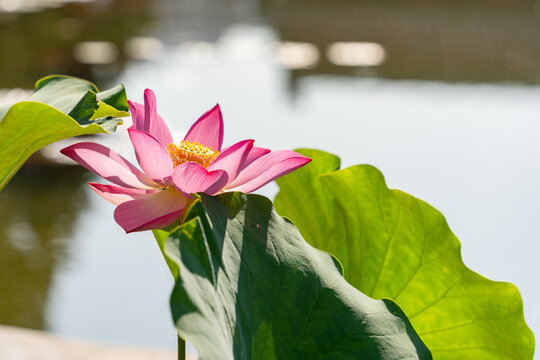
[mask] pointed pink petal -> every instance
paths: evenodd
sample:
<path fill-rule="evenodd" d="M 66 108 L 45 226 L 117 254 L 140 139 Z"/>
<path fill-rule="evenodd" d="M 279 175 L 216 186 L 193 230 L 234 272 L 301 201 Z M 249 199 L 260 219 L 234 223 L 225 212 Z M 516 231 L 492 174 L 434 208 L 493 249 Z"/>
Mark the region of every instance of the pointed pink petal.
<path fill-rule="evenodd" d="M 145 89 L 144 94 L 144 111 L 145 109 L 144 118 L 144 125 L 142 130 L 150 134 L 150 126 L 152 121 L 157 114 L 156 105 L 156 99 L 155 95 L 153 91 L 149 89 Z"/>
<path fill-rule="evenodd" d="M 188 141 L 201 143 L 203 145 L 211 147 L 217 151 L 221 151 L 221 148 L 223 140 L 223 121 L 221 111 L 219 105 L 217 105 L 204 114 L 191 126 L 184 139 Z"/>
<path fill-rule="evenodd" d="M 186 196 L 191 198 L 191 194 L 201 192 L 203 192 L 209 195 L 213 195 L 220 191 L 227 183 L 228 179 L 227 173 L 223 170 L 219 170 L 209 171 L 198 163 L 192 162 L 187 162 L 176 167 L 173 174 L 173 181 L 176 189 Z"/>
<path fill-rule="evenodd" d="M 172 178 L 173 166 L 172 161 L 165 147 L 151 135 L 145 132 L 131 128 L 127 130 L 128 132 L 134 148 L 139 164 L 146 175 L 159 184 L 166 186 L 172 185 Z"/>
<path fill-rule="evenodd" d="M 106 147 L 96 143 L 86 142 L 80 142 L 72 145 L 61 150 L 62 153 L 86 168 L 111 182 L 124 187 L 134 188 L 150 189 L 159 186 L 120 155 Z"/>
<path fill-rule="evenodd" d="M 187 202 L 187 198 L 183 196 L 172 187 L 167 189 L 153 193 L 142 198 L 124 202 L 117 207 L 114 213 L 114 217 L 116 221 L 127 233 L 137 231 L 162 228 L 173 223 L 180 215 Z"/>
<path fill-rule="evenodd" d="M 259 147 L 252 147 L 252 148 L 249 153 L 244 162 L 243 169 L 245 168 L 254 161 L 262 156 L 267 154 L 270 153 L 270 149 L 263 148 Z"/>
<path fill-rule="evenodd" d="M 280 150 L 268 154 L 261 157 L 254 161 L 241 172 L 235 180 L 227 186 L 227 190 L 232 191 L 241 191 L 247 193 L 251 192 L 276 179 L 310 162 L 311 159 L 304 156 L 293 151 L 287 150 Z"/>
<path fill-rule="evenodd" d="M 118 205 L 124 202 L 144 197 L 160 190 L 149 190 L 126 188 L 113 185 L 108 185 L 96 183 L 87 183 L 95 192 L 106 200 L 110 202 L 115 205 Z"/>
<path fill-rule="evenodd" d="M 128 104 L 133 124 L 133 127 L 138 130 L 143 130 L 144 132 L 144 105 L 141 104 L 136 102 L 130 101 L 128 99 Z"/>
<path fill-rule="evenodd" d="M 155 113 L 154 117 L 150 119 L 150 130 L 148 133 L 155 137 L 161 144 L 165 146 L 173 142 L 173 139 L 169 129 L 162 117 L 159 114 Z M 133 128 L 139 130 L 144 131 L 145 111 L 145 106 L 141 104 L 132 101 L 128 101 L 129 106 L 133 123 Z"/>
<path fill-rule="evenodd" d="M 250 151 L 252 149 L 254 140 L 244 140 L 229 147 L 219 154 L 217 157 L 206 170 L 211 171 L 221 169 L 227 172 L 229 182 L 233 181 L 241 170 Z"/>

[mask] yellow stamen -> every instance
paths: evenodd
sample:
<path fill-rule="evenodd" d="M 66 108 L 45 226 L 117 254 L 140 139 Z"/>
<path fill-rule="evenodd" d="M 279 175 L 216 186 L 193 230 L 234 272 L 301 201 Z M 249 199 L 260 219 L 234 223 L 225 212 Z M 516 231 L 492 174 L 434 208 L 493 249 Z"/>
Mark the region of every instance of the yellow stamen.
<path fill-rule="evenodd" d="M 166 146 L 173 163 L 174 167 L 186 162 L 190 161 L 198 163 L 206 168 L 214 161 L 219 154 L 219 152 L 210 147 L 201 144 L 197 142 L 184 141 L 177 145 L 171 143 Z"/>

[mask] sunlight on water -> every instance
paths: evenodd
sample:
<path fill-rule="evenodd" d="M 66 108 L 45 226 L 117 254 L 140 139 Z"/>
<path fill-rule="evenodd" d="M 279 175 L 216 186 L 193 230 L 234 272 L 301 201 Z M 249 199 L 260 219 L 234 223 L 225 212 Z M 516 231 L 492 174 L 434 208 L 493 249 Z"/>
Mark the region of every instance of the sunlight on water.
<path fill-rule="evenodd" d="M 329 45 L 327 49 L 327 55 L 331 63 L 340 66 L 377 66 L 383 63 L 386 56 L 384 48 L 382 45 L 376 43 L 364 42 L 337 42 Z"/>
<path fill-rule="evenodd" d="M 157 58 L 162 54 L 163 50 L 163 46 L 162 42 L 158 39 L 153 37 L 132 37 L 126 41 L 124 47 L 126 54 L 130 57 L 134 59 L 141 60 L 151 60 Z"/>
<path fill-rule="evenodd" d="M 22 220 L 13 222 L 8 228 L 7 231 L 7 238 L 12 247 L 21 252 L 28 252 L 34 250 L 39 247 L 38 240 L 39 240 L 38 235 L 34 230 L 31 224 Z"/>
<path fill-rule="evenodd" d="M 318 49 L 313 44 L 307 43 L 284 42 L 284 43 L 276 43 L 276 56 L 279 62 L 287 69 L 308 69 L 313 67 L 318 63 L 320 55 Z"/>
<path fill-rule="evenodd" d="M 75 45 L 73 52 L 74 58 L 79 62 L 85 64 L 108 64 L 112 63 L 117 59 L 118 55 L 118 49 L 115 44 L 110 42 L 100 41 L 84 41 L 86 42 L 81 42 Z"/>

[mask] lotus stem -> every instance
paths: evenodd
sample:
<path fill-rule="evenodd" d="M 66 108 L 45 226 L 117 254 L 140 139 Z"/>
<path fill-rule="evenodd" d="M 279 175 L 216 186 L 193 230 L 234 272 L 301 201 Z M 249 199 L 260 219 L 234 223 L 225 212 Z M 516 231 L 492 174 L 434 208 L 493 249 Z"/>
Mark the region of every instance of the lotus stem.
<path fill-rule="evenodd" d="M 186 351 L 185 340 L 183 339 L 178 335 L 178 360 L 185 360 L 186 358 Z"/>

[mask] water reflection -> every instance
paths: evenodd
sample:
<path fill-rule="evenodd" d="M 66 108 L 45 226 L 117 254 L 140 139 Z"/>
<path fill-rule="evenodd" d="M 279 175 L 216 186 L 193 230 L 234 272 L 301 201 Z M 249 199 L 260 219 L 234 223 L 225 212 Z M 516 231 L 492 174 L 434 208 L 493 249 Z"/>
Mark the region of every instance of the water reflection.
<path fill-rule="evenodd" d="M 468 1 L 429 3 L 412 0 L 398 1 L 343 0 L 330 2 L 322 0 L 303 1 L 239 0 L 225 2 L 184 0 L 177 1 L 165 0 L 154 3 L 148 0 L 80 1 L 73 2 L 41 1 L 2 0 L 2 6 L 11 10 L 0 11 L 0 88 L 31 87 L 37 78 L 49 73 L 66 73 L 91 79 L 102 86 L 123 69 L 129 59 L 147 60 L 156 58 L 163 50 L 163 43 L 176 44 L 187 41 L 215 43 L 227 28 L 235 24 L 272 24 L 281 42 L 275 54 L 276 58 L 293 72 L 292 80 L 314 74 L 343 74 L 359 76 L 457 81 L 514 81 L 530 83 L 540 83 L 540 12 L 535 1 L 506 2 Z M 33 12 L 23 12 L 30 6 L 35 7 Z"/>
<path fill-rule="evenodd" d="M 118 48 L 114 43 L 105 41 L 84 41 L 76 44 L 73 49 L 73 55 L 76 61 L 83 64 L 101 65 L 114 63 L 118 57 Z"/>
<path fill-rule="evenodd" d="M 379 44 L 370 42 L 337 42 L 329 45 L 327 49 L 327 57 L 330 62 L 338 66 L 356 66 L 361 67 L 380 66 L 383 62 L 385 60 L 386 54 L 384 47 Z"/>
<path fill-rule="evenodd" d="M 318 49 L 313 44 L 304 42 L 283 42 L 276 44 L 276 56 L 278 60 L 285 68 L 293 70 L 298 69 L 307 69 L 315 67 L 319 61 L 320 55 Z"/>
<path fill-rule="evenodd" d="M 152 37 L 132 37 L 126 41 L 124 48 L 127 55 L 131 58 L 137 60 L 152 60 L 157 58 L 163 53 L 164 47 L 162 43 L 159 39 Z"/>
<path fill-rule="evenodd" d="M 313 0 L 297 0 L 285 1 L 261 0 L 262 8 L 265 15 L 274 26 L 283 41 L 304 42 L 313 43 L 322 53 L 335 42 L 369 42 L 378 44 L 386 50 L 386 60 L 375 68 L 351 67 L 332 61 L 332 57 L 323 57 L 316 67 L 295 71 L 292 79 L 315 74 L 340 74 L 382 77 L 396 79 L 416 79 L 458 81 L 513 81 L 531 83 L 540 83 L 540 14 L 538 2 L 530 0 L 501 2 L 497 1 L 469 1 L 431 2 L 410 0 L 402 1 L 343 0 L 337 1 Z"/>
<path fill-rule="evenodd" d="M 96 82 L 101 86 L 109 85 L 112 79 L 126 64 L 128 57 L 121 50 L 129 38 L 140 35 L 153 19 L 149 0 L 115 0 L 113 1 L 93 1 L 56 3 L 57 8 L 47 7 L 38 12 L 0 12 L 0 88 L 33 88 L 35 81 L 41 77 L 54 73 L 68 74 L 85 78 Z"/>
<path fill-rule="evenodd" d="M 0 298 L 0 323 L 40 329 L 45 328 L 44 310 L 48 300 L 48 293 L 54 271 L 68 255 L 70 238 L 74 230 L 73 226 L 78 213 L 85 208 L 87 200 L 82 187 L 88 175 L 82 168 L 69 166 L 43 166 L 31 161 L 28 165 L 24 166 L 5 188 L 0 193 L 0 275 L 0 287 L 2 291 Z"/>

